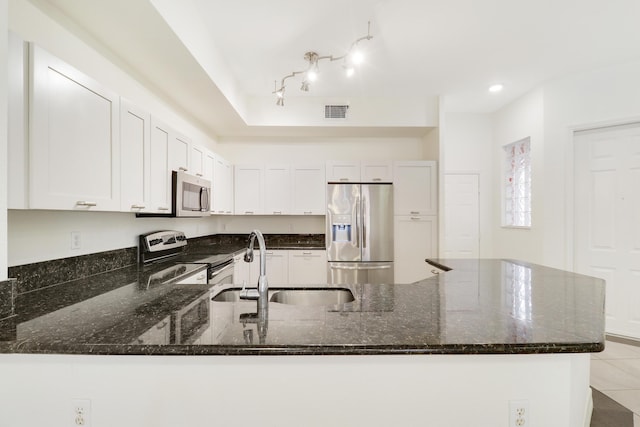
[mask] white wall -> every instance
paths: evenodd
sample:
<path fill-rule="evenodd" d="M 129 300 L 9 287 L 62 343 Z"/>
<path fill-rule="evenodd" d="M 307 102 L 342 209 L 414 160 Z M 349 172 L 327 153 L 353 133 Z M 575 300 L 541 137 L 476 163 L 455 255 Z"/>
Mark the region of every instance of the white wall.
<path fill-rule="evenodd" d="M 218 151 L 225 157 L 233 163 L 281 163 L 304 162 L 308 163 L 321 162 L 328 160 L 378 160 L 382 159 L 395 160 L 438 160 L 426 157 L 432 150 L 433 141 L 407 137 L 401 138 L 347 137 L 289 137 L 285 138 L 263 137 L 252 137 L 250 138 L 228 138 L 220 141 L 218 145 Z"/>
<path fill-rule="evenodd" d="M 492 150 L 494 158 L 493 177 L 493 201 L 494 211 L 492 232 L 493 236 L 494 256 L 500 258 L 513 258 L 544 264 L 543 242 L 545 226 L 544 219 L 545 196 L 544 133 L 544 124 L 543 120 L 544 102 L 543 91 L 538 89 L 527 94 L 493 115 L 493 145 Z M 530 229 L 519 229 L 502 227 L 502 196 L 504 160 L 503 147 L 508 144 L 527 138 L 530 138 L 532 167 L 532 225 Z"/>
<path fill-rule="evenodd" d="M 9 210 L 8 219 L 9 224 L 8 233 L 9 248 L 8 265 L 13 266 L 53 259 L 69 257 L 116 249 L 138 246 L 138 234 L 160 230 L 182 230 L 189 237 L 213 234 L 217 231 L 218 226 L 216 217 L 194 218 L 136 218 L 134 213 L 86 212 L 32 210 Z M 71 250 L 71 232 L 80 232 L 81 248 L 77 250 Z"/>
<path fill-rule="evenodd" d="M 442 174 L 453 173 L 475 173 L 479 174 L 480 197 L 479 201 L 480 217 L 480 258 L 489 258 L 493 256 L 493 242 L 494 204 L 493 198 L 494 188 L 493 178 L 494 170 L 493 129 L 492 115 L 488 114 L 462 113 L 447 112 L 443 116 L 444 137 L 442 141 Z M 442 194 L 440 199 L 442 207 L 447 194 Z M 440 229 L 444 230 L 444 217 L 440 223 Z"/>
<path fill-rule="evenodd" d="M 640 85 L 637 80 L 640 75 L 640 60 L 601 68 L 577 74 L 550 82 L 544 85 L 544 121 L 545 125 L 544 178 L 546 208 L 543 215 L 544 225 L 544 264 L 569 269 L 573 269 L 573 163 L 572 130 L 588 128 L 600 125 L 609 125 L 640 120 Z"/>
<path fill-rule="evenodd" d="M 497 112 L 493 116 L 493 146 L 494 172 L 492 186 L 494 224 L 489 231 L 493 236 L 493 256 L 518 258 L 558 268 L 573 269 L 573 159 L 572 132 L 576 130 L 640 120 L 640 88 L 637 78 L 640 73 L 640 60 L 636 60 L 569 75 L 545 83 Z M 531 136 L 532 160 L 532 204 L 533 214 L 531 230 L 515 230 L 500 227 L 501 216 L 501 181 L 502 157 L 501 146 Z M 445 158 L 448 166 L 450 156 L 454 149 L 448 149 Z M 473 124 L 461 124 L 473 130 Z M 459 158 L 456 164 L 462 164 L 463 160 Z"/>
<path fill-rule="evenodd" d="M 531 425 L 550 427 L 584 427 L 589 395 L 589 354 L 524 355 L 302 356 L 214 356 L 208 357 L 9 355 L 0 355 L 1 401 L 0 425 L 17 427 L 63 427 L 73 424 L 73 399 L 91 399 L 92 426 L 162 427 L 213 425 L 228 426 L 326 426 L 337 425 L 360 426 L 421 425 L 456 427 L 479 426 L 508 427 L 509 401 L 524 399 L 529 401 L 529 421 Z"/>
<path fill-rule="evenodd" d="M 7 52 L 8 40 L 8 4 L 7 0 L 0 0 L 0 281 L 7 280 L 7 253 L 8 249 L 7 236 L 7 204 L 8 198 L 7 194 L 8 182 L 7 153 L 8 153 L 7 140 L 8 131 L 7 128 L 7 112 L 8 94 L 7 85 L 8 77 L 7 66 L 8 56 Z"/>

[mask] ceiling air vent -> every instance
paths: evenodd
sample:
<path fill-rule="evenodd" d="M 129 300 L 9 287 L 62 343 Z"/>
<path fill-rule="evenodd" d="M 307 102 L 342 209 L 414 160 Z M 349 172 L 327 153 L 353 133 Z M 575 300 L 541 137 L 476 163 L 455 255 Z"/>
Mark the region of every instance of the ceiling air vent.
<path fill-rule="evenodd" d="M 346 119 L 347 112 L 349 108 L 349 105 L 325 105 L 325 119 Z"/>

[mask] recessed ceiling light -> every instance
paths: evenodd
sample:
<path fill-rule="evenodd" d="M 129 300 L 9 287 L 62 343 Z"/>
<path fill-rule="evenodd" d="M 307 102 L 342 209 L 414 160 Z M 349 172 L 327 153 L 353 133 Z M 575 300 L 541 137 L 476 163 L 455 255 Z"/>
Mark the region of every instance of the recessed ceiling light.
<path fill-rule="evenodd" d="M 494 84 L 489 87 L 489 92 L 495 93 L 499 92 L 503 90 L 503 85 L 501 84 Z"/>

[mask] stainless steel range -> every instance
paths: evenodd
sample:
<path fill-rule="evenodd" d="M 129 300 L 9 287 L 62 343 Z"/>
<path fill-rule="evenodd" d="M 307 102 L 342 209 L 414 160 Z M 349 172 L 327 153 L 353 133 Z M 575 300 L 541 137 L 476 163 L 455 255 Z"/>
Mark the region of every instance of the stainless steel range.
<path fill-rule="evenodd" d="M 189 283 L 188 280 L 197 280 L 197 283 L 206 283 L 213 285 L 229 284 L 233 283 L 233 258 L 230 254 L 216 255 L 201 253 L 191 253 L 187 251 L 188 242 L 184 232 L 166 230 L 140 235 L 139 240 L 139 259 L 141 264 L 146 265 L 161 263 L 168 265 L 173 264 L 180 270 L 184 270 L 183 275 L 175 279 L 182 283 Z M 206 265 L 206 280 L 203 282 L 194 271 L 200 266 L 201 270 L 203 265 Z"/>
<path fill-rule="evenodd" d="M 188 242 L 183 232 L 166 230 L 146 234 L 139 237 L 139 259 L 146 277 L 146 285 L 149 290 L 156 286 L 169 283 L 173 285 L 209 285 L 210 289 L 220 285 L 233 283 L 233 258 L 229 255 L 212 255 L 204 253 L 188 253 L 187 248 Z M 210 291 L 186 302 L 178 307 L 172 307 L 169 316 L 159 324 L 168 328 L 164 338 L 166 344 L 191 344 L 201 336 L 210 326 Z M 177 287 L 169 291 L 171 298 L 164 294 L 163 299 L 175 301 L 187 296 L 189 288 Z M 149 333 L 145 332 L 145 339 L 148 339 Z"/>

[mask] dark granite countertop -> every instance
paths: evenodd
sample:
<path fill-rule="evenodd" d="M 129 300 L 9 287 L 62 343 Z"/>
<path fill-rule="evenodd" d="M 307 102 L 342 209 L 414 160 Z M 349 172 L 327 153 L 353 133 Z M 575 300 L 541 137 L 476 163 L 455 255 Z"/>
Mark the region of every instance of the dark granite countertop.
<path fill-rule="evenodd" d="M 356 297 L 353 302 L 333 306 L 309 307 L 270 302 L 267 311 L 255 316 L 257 303 L 252 301 L 222 302 L 212 301 L 212 297 L 232 285 L 211 289 L 208 285 L 148 284 L 148 272 L 134 266 L 16 296 L 14 317 L 0 321 L 0 352 L 11 353 L 185 355 L 416 354 L 500 354 L 594 352 L 604 349 L 604 280 L 513 260 L 433 260 L 452 270 L 412 284 L 347 286 Z"/>

